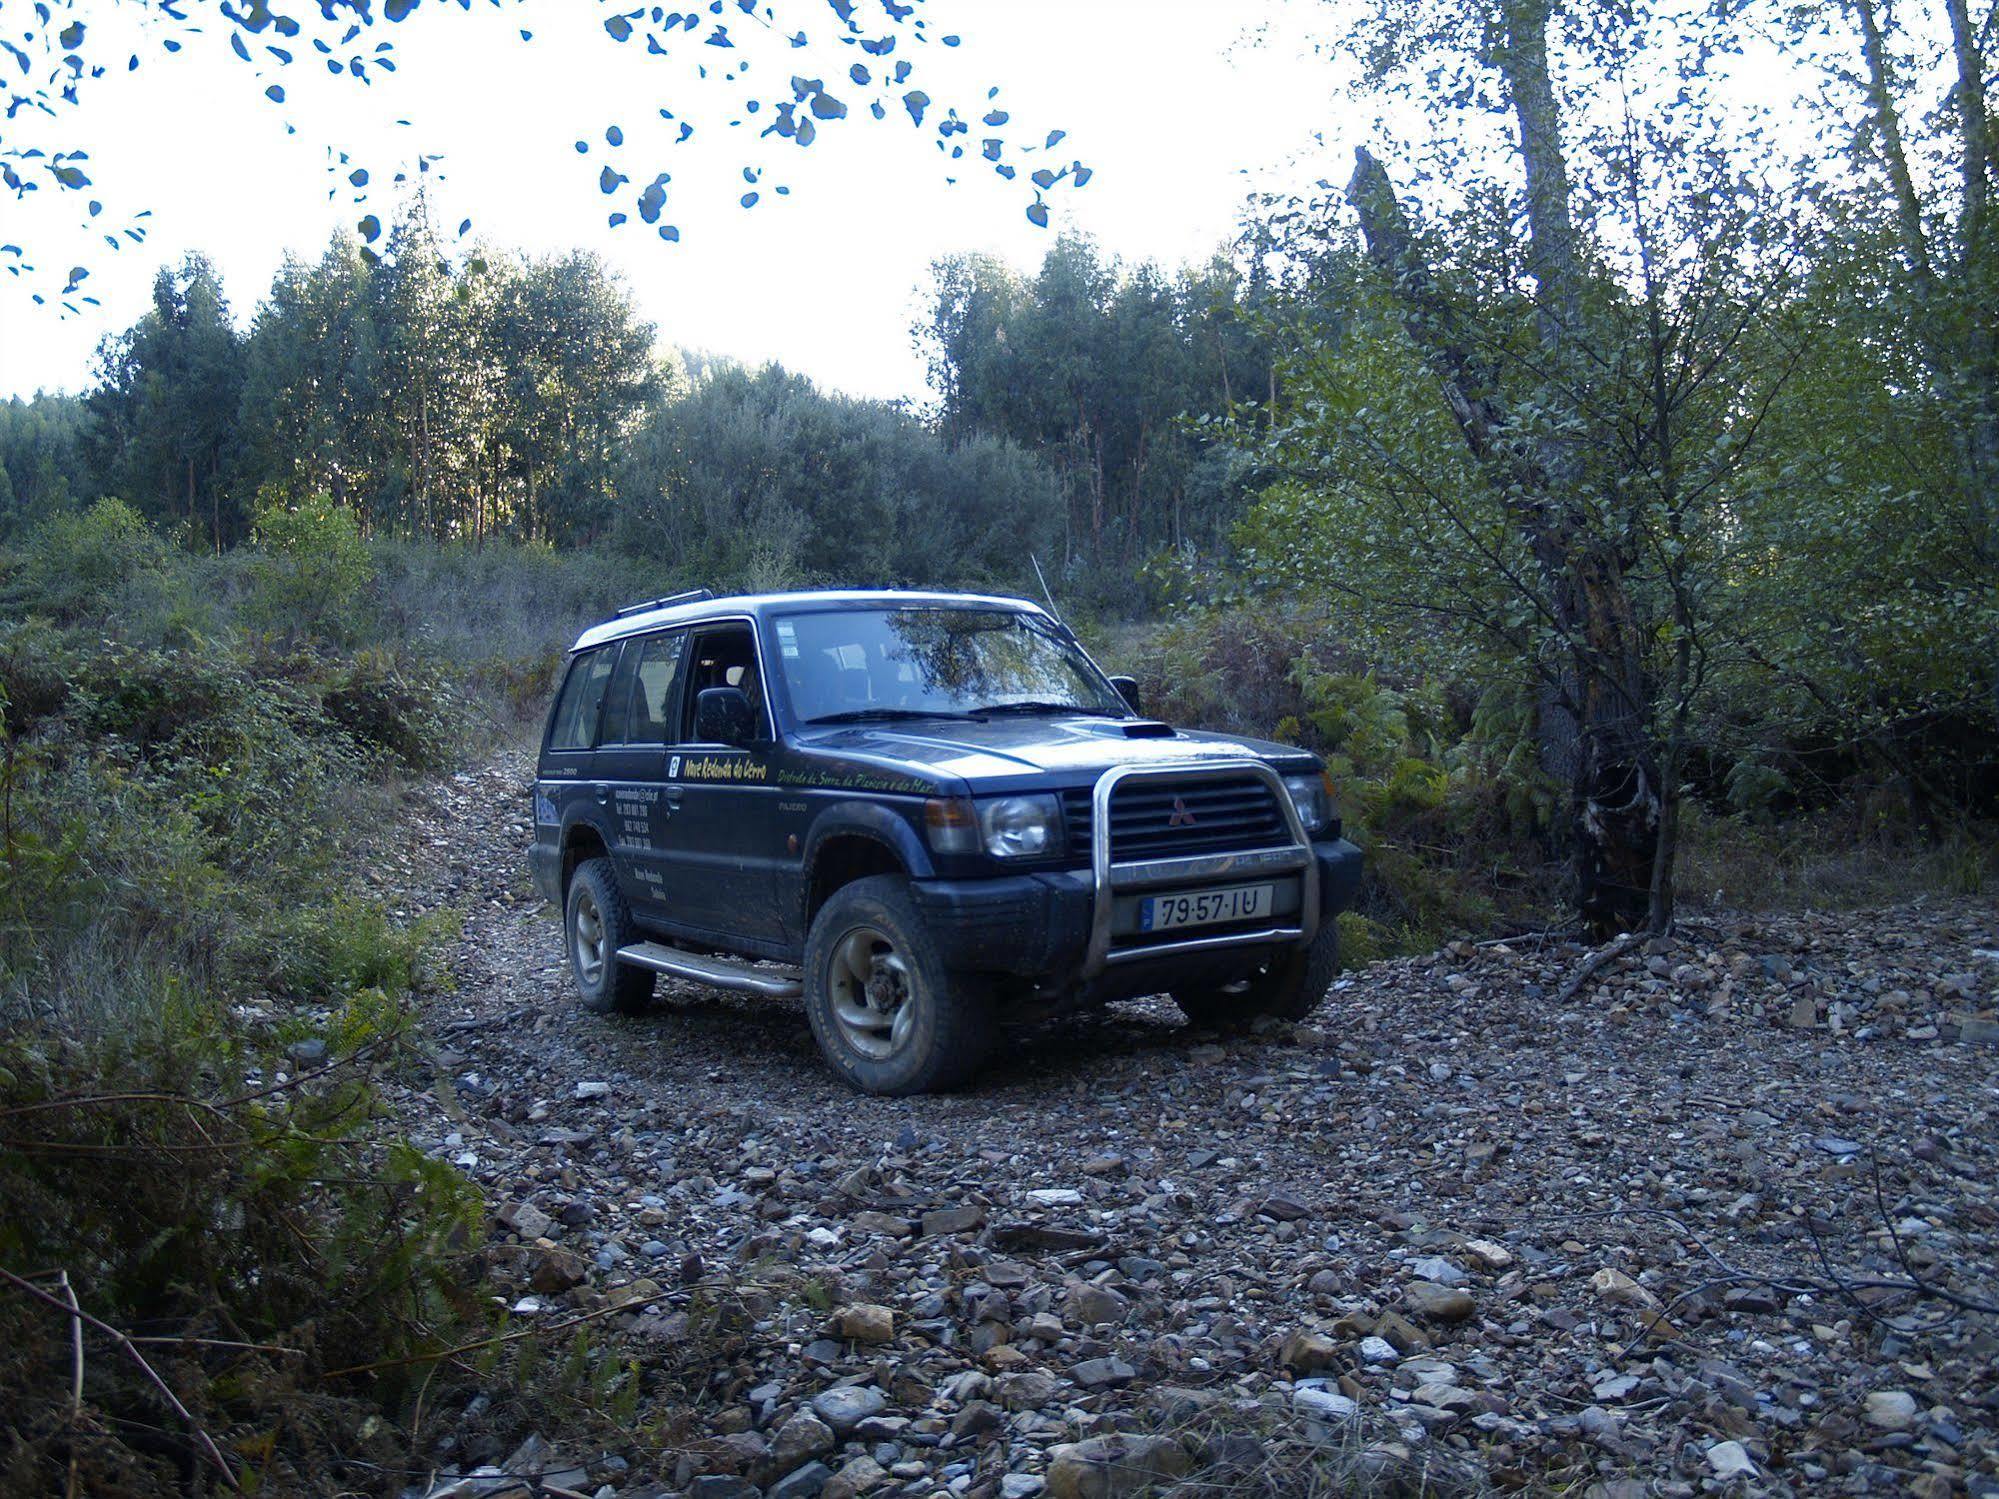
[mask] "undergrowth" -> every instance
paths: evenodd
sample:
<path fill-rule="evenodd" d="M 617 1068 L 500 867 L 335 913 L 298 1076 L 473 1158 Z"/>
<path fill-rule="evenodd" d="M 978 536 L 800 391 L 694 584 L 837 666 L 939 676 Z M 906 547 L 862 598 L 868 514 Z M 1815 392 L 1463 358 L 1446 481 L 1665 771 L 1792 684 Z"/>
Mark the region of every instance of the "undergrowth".
<path fill-rule="evenodd" d="M 1140 677 L 1147 713 L 1175 722 L 1270 738 L 1308 748 L 1324 756 L 1335 783 L 1346 832 L 1367 854 L 1357 907 L 1341 916 L 1342 952 L 1350 968 L 1387 956 L 1430 950 L 1448 938 L 1538 921 L 1548 908 L 1550 883 L 1560 879 L 1552 844 L 1558 792 L 1539 773 L 1533 749 L 1531 706 L 1496 689 L 1478 695 L 1383 679 L 1340 651 L 1307 622 L 1255 611 L 1196 611 L 1113 646 L 1120 664 Z"/>
<path fill-rule="evenodd" d="M 470 1184 L 381 1129 L 383 1078 L 413 1064 L 407 1000 L 447 919 L 401 922 L 355 890 L 357 846 L 388 812 L 395 780 L 456 762 L 466 741 L 465 707 L 446 669 L 408 650 L 356 650 L 309 627 L 276 633 L 235 628 L 204 564 L 169 553 L 122 507 L 110 502 L 50 524 L 0 572 L 0 990 L 0 1493 L 182 1493 L 241 1485 L 271 1492 L 314 1492 L 330 1452 L 367 1450 L 364 1428 L 401 1397 L 393 1379 L 326 1383 L 322 1371 L 476 1332 L 486 1316 L 468 1278 L 484 1213 Z"/>
<path fill-rule="evenodd" d="M 1333 623 L 1281 608 L 1192 609 L 1157 626 L 1119 629 L 1098 642 L 1100 658 L 1139 677 L 1148 713 L 1171 721 L 1296 743 L 1324 756 L 1336 783 L 1347 835 L 1363 847 L 1367 860 L 1358 904 L 1340 917 L 1344 959 L 1351 968 L 1387 956 L 1428 952 L 1449 940 L 1544 927 L 1566 910 L 1565 791 L 1540 765 L 1532 696 L 1505 682 L 1461 683 L 1398 677 L 1348 651 Z M 1736 758 L 1713 752 L 1701 758 L 1686 802 L 1679 881 L 1683 910 L 1850 908 L 1980 894 L 1999 880 L 1999 843 L 1989 826 L 1957 816 L 1944 821 L 1891 775 L 1871 778 L 1852 760 L 1839 781 L 1775 775 L 1768 746 L 1752 746 Z"/>
<path fill-rule="evenodd" d="M 0 1244 L 0 1493 L 395 1492 L 424 1476 L 445 1413 L 462 1427 L 469 1388 L 504 1386 L 487 1423 L 497 1443 L 537 1424 L 616 1427 L 637 1408 L 639 1370 L 608 1347 L 598 1317 L 545 1334 L 507 1325 L 474 1185 L 401 1140 L 387 1119 L 388 1095 L 435 1070 L 411 1024 L 413 992 L 439 980 L 428 959 L 454 916 L 396 917 L 358 876 L 379 851 L 402 780 L 461 765 L 477 740 L 540 711 L 568 636 L 645 588 L 629 564 L 536 551 L 366 544 L 339 508 L 314 502 L 260 512 L 255 545 L 220 559 L 177 553 L 115 499 L 53 520 L 0 560 Z M 690 1317 L 689 1355 L 728 1319 Z"/>

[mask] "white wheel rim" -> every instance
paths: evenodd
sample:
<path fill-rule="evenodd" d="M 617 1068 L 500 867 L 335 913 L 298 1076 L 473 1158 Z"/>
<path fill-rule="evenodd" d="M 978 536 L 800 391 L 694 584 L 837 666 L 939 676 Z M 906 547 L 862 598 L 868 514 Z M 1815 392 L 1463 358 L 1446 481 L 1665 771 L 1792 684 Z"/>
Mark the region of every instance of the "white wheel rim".
<path fill-rule="evenodd" d="M 864 924 L 850 930 L 835 942 L 827 961 L 826 979 L 831 1013 L 845 1044 L 872 1060 L 886 1060 L 903 1048 L 914 1026 L 917 1007 L 908 966 L 885 933 Z"/>
<path fill-rule="evenodd" d="M 584 888 L 578 892 L 575 906 L 572 939 L 574 959 L 579 977 L 586 986 L 595 986 L 601 979 L 607 963 L 607 937 L 601 911 L 589 890 Z"/>

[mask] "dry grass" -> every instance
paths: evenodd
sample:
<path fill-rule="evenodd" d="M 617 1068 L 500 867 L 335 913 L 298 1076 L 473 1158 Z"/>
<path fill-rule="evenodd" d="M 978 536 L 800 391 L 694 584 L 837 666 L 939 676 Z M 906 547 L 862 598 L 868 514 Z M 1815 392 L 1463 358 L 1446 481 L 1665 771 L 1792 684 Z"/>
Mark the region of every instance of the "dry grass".
<path fill-rule="evenodd" d="M 1221 1402 L 1162 1426 L 1158 1433 L 1176 1440 L 1193 1460 L 1189 1473 L 1165 1487 L 1185 1499 L 1481 1499 L 1492 1491 L 1483 1464 L 1472 1454 L 1434 1440 L 1410 1441 L 1381 1411 L 1363 1405 L 1356 1420 L 1335 1425 L 1311 1421 L 1284 1406 L 1280 1396 L 1269 1395 L 1251 1408 Z"/>
<path fill-rule="evenodd" d="M 1953 898 L 1979 894 L 1999 884 L 1999 829 L 1969 824 L 1928 838 L 1904 825 L 1867 824 L 1864 812 L 1847 807 L 1834 812 L 1772 824 L 1702 817 L 1690 818 L 1681 857 L 1680 887 L 1685 907 L 1763 912 L 1806 909 L 1849 910 L 1901 903 L 1924 897 Z"/>

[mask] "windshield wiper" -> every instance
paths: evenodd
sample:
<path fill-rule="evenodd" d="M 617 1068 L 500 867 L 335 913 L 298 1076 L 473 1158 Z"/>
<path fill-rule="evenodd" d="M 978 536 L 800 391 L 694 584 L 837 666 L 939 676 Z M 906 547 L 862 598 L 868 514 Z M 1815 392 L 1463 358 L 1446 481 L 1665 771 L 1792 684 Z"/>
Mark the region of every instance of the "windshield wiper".
<path fill-rule="evenodd" d="M 805 721 L 807 725 L 827 725 L 908 719 L 933 719 L 967 721 L 976 721 L 979 715 L 966 712 L 878 706 L 874 707 L 842 711 L 814 717 Z"/>
<path fill-rule="evenodd" d="M 1029 715 L 1055 713 L 1094 715 L 1099 711 L 1078 703 L 1060 703 L 1045 701 L 1021 701 L 1009 703 L 985 705 L 975 711 L 980 715 Z"/>

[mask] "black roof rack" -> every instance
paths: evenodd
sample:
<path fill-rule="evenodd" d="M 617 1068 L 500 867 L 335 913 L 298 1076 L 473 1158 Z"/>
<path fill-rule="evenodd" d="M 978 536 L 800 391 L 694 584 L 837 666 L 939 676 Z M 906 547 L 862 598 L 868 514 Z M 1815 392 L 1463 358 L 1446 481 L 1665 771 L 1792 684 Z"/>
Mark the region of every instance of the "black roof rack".
<path fill-rule="evenodd" d="M 624 618 L 632 615 L 649 612 L 679 604 L 712 600 L 716 596 L 710 588 L 699 588 L 630 605 L 616 611 L 615 618 Z"/>

